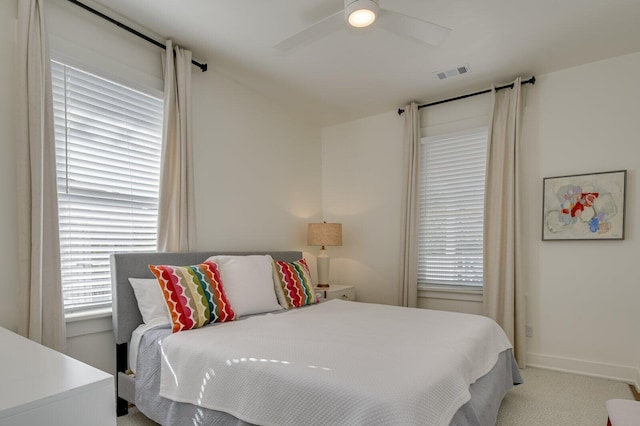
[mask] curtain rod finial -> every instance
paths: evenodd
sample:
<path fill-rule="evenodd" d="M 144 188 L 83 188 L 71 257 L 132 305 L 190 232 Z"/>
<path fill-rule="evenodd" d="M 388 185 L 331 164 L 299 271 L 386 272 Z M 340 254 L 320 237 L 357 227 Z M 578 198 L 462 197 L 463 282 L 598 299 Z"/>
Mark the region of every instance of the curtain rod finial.
<path fill-rule="evenodd" d="M 402 115 L 405 111 L 404 109 L 399 108 L 397 111 L 398 115 Z"/>

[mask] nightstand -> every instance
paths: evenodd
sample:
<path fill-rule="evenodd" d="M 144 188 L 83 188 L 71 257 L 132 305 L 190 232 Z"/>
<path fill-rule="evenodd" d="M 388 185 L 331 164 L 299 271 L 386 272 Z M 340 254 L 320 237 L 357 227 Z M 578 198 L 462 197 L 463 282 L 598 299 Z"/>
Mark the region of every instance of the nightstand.
<path fill-rule="evenodd" d="M 351 285 L 332 284 L 327 288 L 321 288 L 315 287 L 316 293 L 317 294 L 326 299 L 338 299 L 354 301 L 356 300 L 355 287 Z"/>

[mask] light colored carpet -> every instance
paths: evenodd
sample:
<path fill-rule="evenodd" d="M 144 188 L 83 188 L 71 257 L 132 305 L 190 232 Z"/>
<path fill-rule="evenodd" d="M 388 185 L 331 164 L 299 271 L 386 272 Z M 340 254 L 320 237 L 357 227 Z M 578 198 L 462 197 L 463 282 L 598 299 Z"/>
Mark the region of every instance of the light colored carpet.
<path fill-rule="evenodd" d="M 142 414 L 134 407 L 129 409 L 129 414 L 117 418 L 117 426 L 149 426 L 156 425 L 158 424 L 149 419 Z"/>
<path fill-rule="evenodd" d="M 634 399 L 629 386 L 624 383 L 534 368 L 528 368 L 521 371 L 525 383 L 516 387 L 507 394 L 501 406 L 496 426 L 605 426 L 607 418 L 605 406 L 606 400 L 614 398 Z M 129 415 L 118 418 L 117 426 L 157 425 L 132 408 Z"/>
<path fill-rule="evenodd" d="M 524 384 L 514 387 L 505 397 L 501 406 L 496 426 L 603 426 L 607 425 L 606 401 L 613 398 L 634 399 L 630 389 L 628 385 L 620 382 L 582 376 L 534 368 L 526 368 L 521 371 L 524 380 Z"/>

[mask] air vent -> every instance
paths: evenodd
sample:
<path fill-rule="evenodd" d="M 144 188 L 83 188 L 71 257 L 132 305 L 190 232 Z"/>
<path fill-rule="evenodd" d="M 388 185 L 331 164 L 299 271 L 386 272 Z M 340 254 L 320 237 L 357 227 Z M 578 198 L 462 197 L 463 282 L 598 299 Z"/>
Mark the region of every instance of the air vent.
<path fill-rule="evenodd" d="M 444 80 L 453 77 L 470 73 L 470 69 L 468 65 L 460 65 L 462 66 L 455 67 L 450 69 L 439 71 L 432 73 L 440 80 Z"/>

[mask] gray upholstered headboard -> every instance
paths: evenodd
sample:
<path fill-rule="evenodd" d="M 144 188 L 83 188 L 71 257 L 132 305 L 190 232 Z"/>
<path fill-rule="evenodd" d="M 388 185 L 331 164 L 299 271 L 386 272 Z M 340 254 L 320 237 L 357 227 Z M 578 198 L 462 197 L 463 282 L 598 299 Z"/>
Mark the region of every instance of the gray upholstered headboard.
<path fill-rule="evenodd" d="M 235 252 L 210 251 L 206 252 L 164 253 L 152 252 L 111 254 L 111 275 L 113 302 L 112 314 L 113 328 L 116 344 L 128 343 L 135 328 L 142 323 L 142 319 L 133 290 L 127 278 L 155 278 L 148 268 L 149 264 L 191 265 L 200 263 L 213 255 L 227 254 L 232 255 L 243 255 L 270 254 L 275 260 L 294 261 L 302 258 L 302 252 L 294 251 L 248 252 Z"/>

